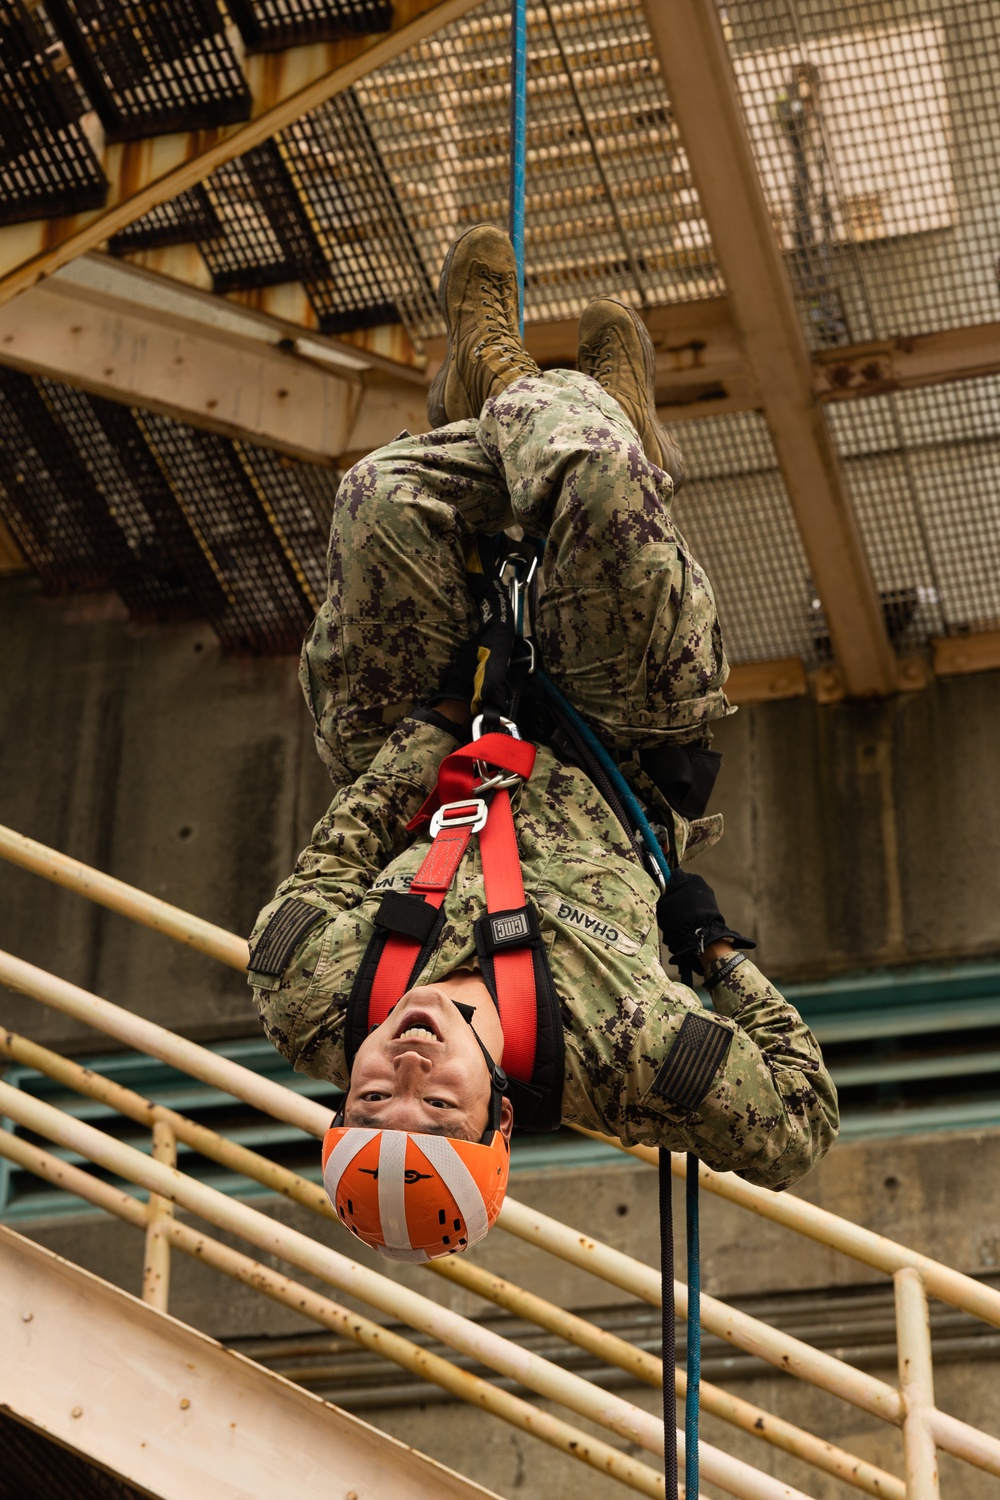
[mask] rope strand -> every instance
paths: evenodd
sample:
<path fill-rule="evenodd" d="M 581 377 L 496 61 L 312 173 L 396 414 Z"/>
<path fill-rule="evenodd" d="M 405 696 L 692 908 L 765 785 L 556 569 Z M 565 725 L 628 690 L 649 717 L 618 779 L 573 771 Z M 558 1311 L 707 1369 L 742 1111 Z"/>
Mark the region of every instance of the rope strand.
<path fill-rule="evenodd" d="M 524 335 L 525 256 L 525 189 L 526 167 L 527 46 L 526 0 L 511 0 L 511 88 L 509 233 L 517 266 L 519 323 L 522 340 Z"/>
<path fill-rule="evenodd" d="M 679 1500 L 676 1407 L 676 1343 L 671 1152 L 661 1147 L 658 1158 L 660 1241 L 660 1263 L 662 1287 L 662 1345 L 661 1352 L 663 1371 L 662 1405 L 663 1409 L 665 1500 Z"/>
<path fill-rule="evenodd" d="M 688 1152 L 686 1160 L 686 1231 L 688 1298 L 686 1342 L 687 1385 L 685 1399 L 685 1500 L 697 1500 L 699 1489 L 699 1413 L 701 1366 L 699 1206 L 698 1157 Z"/>

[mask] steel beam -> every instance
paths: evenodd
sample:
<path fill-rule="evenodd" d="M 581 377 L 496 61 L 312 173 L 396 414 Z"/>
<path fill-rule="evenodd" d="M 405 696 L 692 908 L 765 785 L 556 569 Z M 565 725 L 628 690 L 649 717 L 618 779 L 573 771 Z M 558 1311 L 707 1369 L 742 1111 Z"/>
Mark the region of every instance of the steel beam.
<path fill-rule="evenodd" d="M 820 399 L 827 401 L 869 396 L 1000 373 L 1000 323 L 996 322 L 832 349 L 813 355 L 813 387 Z"/>
<path fill-rule="evenodd" d="M 657 354 L 656 391 L 659 413 L 664 420 L 690 420 L 731 411 L 761 409 L 764 403 L 726 296 L 648 308 L 643 315 Z M 1000 321 L 979 325 L 843 346 L 811 355 L 811 389 L 820 403 L 857 399 L 1000 373 Z M 560 320 L 526 325 L 526 344 L 533 357 L 545 367 L 566 367 L 575 364 L 577 347 L 577 319 Z M 444 356 L 444 337 L 425 342 L 431 374 Z"/>
<path fill-rule="evenodd" d="M 389 32 L 246 57 L 243 65 L 252 100 L 251 120 L 236 125 L 189 133 L 179 133 L 105 146 L 101 165 L 110 185 L 104 208 L 63 219 L 37 220 L 0 229 L 0 303 L 10 298 L 82 253 L 94 248 L 153 207 L 205 178 L 223 163 L 257 146 L 281 129 L 479 4 L 481 0 L 395 0 L 393 24 Z"/>
<path fill-rule="evenodd" d="M 1000 630 L 993 628 L 952 636 L 935 638 L 931 643 L 933 656 L 934 674 L 941 677 L 1000 669 Z"/>
<path fill-rule="evenodd" d="M 761 407 L 761 393 L 744 349 L 727 298 L 718 297 L 649 308 L 643 315 L 656 351 L 656 399 L 666 420 L 676 420 Z M 558 323 L 528 325 L 525 339 L 532 355 L 545 367 L 575 362 L 577 349 L 577 320 L 562 320 Z"/>
<path fill-rule="evenodd" d="M 809 682 L 801 658 L 793 657 L 732 665 L 725 689 L 729 701 L 739 706 L 803 696 L 809 693 Z"/>
<path fill-rule="evenodd" d="M 853 696 L 886 695 L 896 690 L 896 666 L 875 588 L 829 432 L 813 393 L 810 361 L 742 117 L 716 0 L 644 0 L 644 9 L 728 293 L 732 314 L 761 393 L 761 401 L 838 660 Z"/>
<path fill-rule="evenodd" d="M 370 1500 L 397 1500 L 401 1496 L 439 1500 L 496 1500 L 492 1493 L 260 1366 L 12 1232 L 0 1226 L 0 1340 L 6 1357 L 0 1362 L 0 1406 L 12 1416 L 148 1494 L 168 1500 L 216 1500 L 221 1494 L 254 1497 L 294 1494 L 298 1500 L 324 1500 L 353 1492 Z"/>
<path fill-rule="evenodd" d="M 419 372 L 192 289 L 107 257 L 88 255 L 0 309 L 0 363 L 82 388 L 90 393 L 162 413 L 173 418 L 313 462 L 342 464 L 345 454 L 357 455 L 390 440 L 403 428 L 418 432 L 426 428 L 426 383 Z"/>

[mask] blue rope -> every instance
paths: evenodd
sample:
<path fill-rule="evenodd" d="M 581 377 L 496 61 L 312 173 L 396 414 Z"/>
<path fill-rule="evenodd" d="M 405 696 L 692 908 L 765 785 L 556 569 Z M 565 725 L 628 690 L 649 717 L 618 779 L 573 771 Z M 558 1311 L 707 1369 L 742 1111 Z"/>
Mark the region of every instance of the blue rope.
<path fill-rule="evenodd" d="M 515 256 L 517 267 L 520 331 L 522 339 L 524 334 L 525 257 L 526 108 L 527 104 L 527 43 L 526 0 L 511 0 L 511 93 L 509 233 Z"/>
<path fill-rule="evenodd" d="M 701 1357 L 700 1302 L 700 1262 L 698 1157 L 688 1152 L 686 1180 L 686 1216 L 688 1295 L 686 1350 L 687 1389 L 685 1399 L 685 1500 L 696 1500 L 699 1492 L 699 1436 Z M 550 696 L 605 771 L 633 820 L 646 846 L 666 880 L 670 879 L 671 871 L 642 807 L 613 759 L 579 713 L 544 673 L 538 671 L 537 675 L 544 692 Z M 674 1429 L 673 1419 L 668 1416 L 669 1401 L 665 1401 L 667 1500 L 671 1494 L 670 1485 L 676 1482 L 676 1460 L 671 1474 L 670 1434 Z M 665 1335 L 663 1351 L 665 1394 L 669 1388 L 670 1378 L 668 1370 L 674 1366 Z M 668 1288 L 664 1287 L 665 1307 Z M 661 1166 L 661 1201 L 663 1191 Z"/>
<path fill-rule="evenodd" d="M 696 1500 L 699 1492 L 699 1414 L 701 1363 L 700 1297 L 701 1293 L 700 1265 L 698 1157 L 688 1152 L 686 1160 L 686 1225 L 688 1296 L 686 1351 L 687 1386 L 685 1398 L 685 1500 Z"/>
<path fill-rule="evenodd" d="M 656 864 L 665 882 L 671 878 L 670 868 L 640 803 L 607 750 L 577 711 L 544 673 L 537 671 L 537 677 L 545 691 L 553 700 L 604 769 L 633 820 L 646 848 Z"/>

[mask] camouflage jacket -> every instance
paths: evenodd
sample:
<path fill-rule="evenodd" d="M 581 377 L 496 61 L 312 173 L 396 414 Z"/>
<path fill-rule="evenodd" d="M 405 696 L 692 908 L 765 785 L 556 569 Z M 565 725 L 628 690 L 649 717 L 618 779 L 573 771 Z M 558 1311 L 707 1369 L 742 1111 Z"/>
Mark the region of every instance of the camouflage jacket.
<path fill-rule="evenodd" d="M 795 1011 L 748 960 L 712 992 L 714 1016 L 691 990 L 669 978 L 661 965 L 654 880 L 637 864 L 620 826 L 588 778 L 541 746 L 532 777 L 515 795 L 514 806 L 526 894 L 537 910 L 563 1018 L 566 1047 L 562 1118 L 633 1143 L 693 1151 L 717 1170 L 736 1170 L 753 1183 L 777 1189 L 796 1181 L 818 1161 L 834 1140 L 838 1124 L 836 1093 L 815 1039 Z M 386 890 L 406 891 L 426 852 L 429 837 L 408 835 L 406 827 L 436 782 L 437 766 L 455 744 L 444 730 L 406 719 L 394 729 L 368 771 L 338 793 L 292 873 L 261 913 L 251 939 L 250 983 L 267 1035 L 297 1070 L 348 1087 L 343 1041 L 345 1008 L 356 972 L 374 931 L 373 916 Z M 446 897 L 442 940 L 421 978 L 431 982 L 475 958 L 471 924 L 486 911 L 481 862 L 474 838 Z M 296 944 L 293 921 L 279 977 L 253 971 L 254 948 L 270 918 L 292 896 L 324 913 Z"/>

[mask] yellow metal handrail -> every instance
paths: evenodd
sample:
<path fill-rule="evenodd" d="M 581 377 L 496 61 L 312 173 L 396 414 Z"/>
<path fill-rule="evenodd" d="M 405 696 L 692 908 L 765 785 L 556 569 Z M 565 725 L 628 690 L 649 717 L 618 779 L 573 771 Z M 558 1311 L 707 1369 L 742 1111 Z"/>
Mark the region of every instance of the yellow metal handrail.
<path fill-rule="evenodd" d="M 6 954 L 0 953 L 0 982 L 51 1005 L 254 1104 L 266 1111 L 321 1138 L 329 1122 L 329 1111 L 198 1047 L 155 1025 Z M 730 1173 L 716 1173 L 701 1163 L 698 1182 L 706 1190 L 886 1274 L 908 1265 L 919 1271 L 933 1296 L 1000 1327 L 1000 1292 L 937 1261 L 789 1193 L 776 1194 L 752 1185 Z M 0 824 L 0 857 L 245 972 L 248 947 L 243 939 Z M 648 1147 L 625 1147 L 618 1141 L 576 1126 L 578 1131 L 653 1165 L 657 1154 Z M 686 1176 L 686 1158 L 678 1153 L 671 1158 L 674 1175 Z M 227 1083 L 260 1086 L 254 1099 Z M 212 1068 L 212 1075 L 187 1066 L 187 1061 Z"/>
<path fill-rule="evenodd" d="M 662 1450 L 662 1432 L 646 1412 L 514 1344 L 175 1170 L 177 1140 L 329 1218 L 336 1218 L 322 1188 L 205 1128 L 12 1033 L 0 1038 L 0 1050 L 146 1124 L 155 1133 L 152 1158 L 1 1083 L 0 1113 L 149 1190 L 147 1206 L 6 1131 L 0 1131 L 0 1154 L 146 1230 L 144 1295 L 165 1309 L 172 1244 L 270 1295 L 306 1310 L 302 1287 L 176 1221 L 175 1203 L 326 1280 L 653 1452 Z M 702 1387 L 702 1403 L 714 1414 L 869 1494 L 900 1500 L 930 1500 L 937 1495 L 936 1450 L 940 1448 L 1000 1477 L 1000 1442 L 935 1408 L 926 1292 L 1000 1327 L 1000 1292 L 933 1260 L 789 1194 L 775 1195 L 701 1166 L 700 1181 L 709 1191 L 894 1278 L 901 1390 L 707 1296 L 702 1299 L 702 1325 L 736 1345 L 902 1429 L 906 1482 L 709 1384 Z M 319 1137 L 329 1122 L 328 1109 L 11 955 L 0 953 L 0 981 Z M 663 1480 L 647 1466 L 402 1338 L 310 1292 L 317 1319 L 453 1392 L 645 1494 L 663 1495 Z M 0 826 L 0 855 L 237 968 L 245 967 L 246 945 L 234 935 Z M 614 1363 L 648 1384 L 662 1384 L 662 1363 L 610 1334 L 469 1262 L 445 1261 L 428 1269 Z M 661 1300 L 655 1269 L 508 1198 L 498 1222 L 509 1232 L 657 1306 Z M 801 1492 L 702 1443 L 702 1471 L 708 1481 L 745 1500 L 794 1500 Z M 631 1147 L 634 1158 L 656 1162 L 656 1152 Z M 686 1286 L 676 1284 L 678 1312 L 686 1309 Z M 684 1158 L 673 1158 L 674 1173 L 684 1175 Z"/>
<path fill-rule="evenodd" d="M 327 1328 L 384 1357 L 464 1401 L 488 1411 L 572 1457 L 612 1476 L 641 1493 L 662 1496 L 646 1467 L 560 1419 L 499 1388 L 387 1328 L 345 1308 L 238 1251 L 171 1217 L 162 1227 L 165 1238 L 184 1253 Z M 28 1171 L 141 1230 L 148 1226 L 148 1209 L 141 1201 L 9 1132 L 0 1132 L 0 1153 Z"/>
<path fill-rule="evenodd" d="M 12 1032 L 0 1033 L 0 1053 L 21 1063 L 155 1131 L 158 1126 L 212 1160 L 266 1186 L 324 1217 L 339 1222 L 323 1188 L 164 1106 L 157 1105 L 121 1085 Z M 649 1384 L 662 1386 L 662 1362 L 602 1329 L 468 1262 L 451 1258 L 431 1264 L 428 1269 L 602 1357 L 630 1371 Z M 700 1401 L 708 1412 L 874 1495 L 904 1496 L 901 1482 L 877 1468 L 752 1404 L 703 1382 Z M 649 1268 L 622 1255 L 630 1279 L 639 1276 L 638 1294 L 655 1300 L 660 1284 Z M 679 1389 L 684 1390 L 684 1371 L 677 1370 Z M 601 1247 L 609 1257 L 621 1254 Z M 5 1151 L 0 1135 L 0 1155 Z"/>

